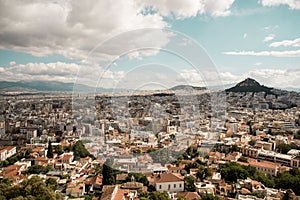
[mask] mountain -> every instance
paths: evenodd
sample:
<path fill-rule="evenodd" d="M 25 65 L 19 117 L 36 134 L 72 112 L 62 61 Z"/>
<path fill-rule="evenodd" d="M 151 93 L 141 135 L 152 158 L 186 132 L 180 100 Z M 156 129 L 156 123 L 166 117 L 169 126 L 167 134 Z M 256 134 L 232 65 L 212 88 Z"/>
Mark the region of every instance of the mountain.
<path fill-rule="evenodd" d="M 227 92 L 264 92 L 268 94 L 273 94 L 271 90 L 274 88 L 265 87 L 267 86 L 261 85 L 256 80 L 249 78 L 248 78 L 243 81 L 235 85 L 235 86 L 225 90 Z"/>
<path fill-rule="evenodd" d="M 73 91 L 74 83 L 67 83 L 55 81 L 22 81 L 14 82 L 4 81 L 0 81 L 0 90 L 5 91 L 54 91 L 65 92 L 69 92 Z M 76 87 L 76 91 L 81 92 L 93 92 L 96 88 L 85 85 L 81 84 L 77 84 Z M 102 89 L 105 90 L 107 89 Z"/>
<path fill-rule="evenodd" d="M 177 85 L 179 86 L 175 86 L 171 88 L 169 89 L 171 90 L 205 90 L 208 88 L 204 87 L 199 87 L 188 85 Z"/>

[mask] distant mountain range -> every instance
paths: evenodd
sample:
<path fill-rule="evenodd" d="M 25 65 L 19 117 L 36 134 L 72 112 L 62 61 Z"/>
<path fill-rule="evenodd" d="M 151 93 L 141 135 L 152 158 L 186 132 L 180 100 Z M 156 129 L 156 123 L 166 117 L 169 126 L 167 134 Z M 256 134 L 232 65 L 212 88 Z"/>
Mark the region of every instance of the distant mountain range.
<path fill-rule="evenodd" d="M 0 91 L 4 91 L 13 92 L 17 91 L 24 92 L 73 92 L 74 83 L 67 83 L 56 81 L 19 81 L 15 82 L 5 81 L 0 81 Z M 274 89 L 259 84 L 256 80 L 249 78 L 233 86 L 233 84 L 224 85 L 223 88 L 229 88 L 224 91 L 229 92 L 265 92 L 268 94 L 272 94 Z M 178 85 L 169 89 L 172 90 L 206 90 L 206 87 L 200 87 L 188 85 Z M 76 92 L 95 92 L 95 87 L 90 86 L 82 84 L 76 84 Z M 96 92 L 104 92 L 123 91 L 127 91 L 127 89 L 102 88 L 101 88 L 97 87 Z M 279 88 L 282 89 L 300 92 L 300 88 Z"/>
<path fill-rule="evenodd" d="M 173 87 L 169 90 L 205 90 L 208 88 L 204 87 L 199 87 L 188 85 L 180 85 Z"/>
<path fill-rule="evenodd" d="M 5 91 L 27 91 L 25 92 L 34 91 L 60 91 L 58 92 L 69 91 L 67 92 L 73 91 L 74 83 L 66 83 L 55 81 L 20 81 L 16 82 L 0 81 L 0 90 Z M 87 91 L 89 92 L 94 91 L 94 88 L 86 85 L 79 84 L 77 85 L 76 86 L 76 90 L 81 91 Z"/>

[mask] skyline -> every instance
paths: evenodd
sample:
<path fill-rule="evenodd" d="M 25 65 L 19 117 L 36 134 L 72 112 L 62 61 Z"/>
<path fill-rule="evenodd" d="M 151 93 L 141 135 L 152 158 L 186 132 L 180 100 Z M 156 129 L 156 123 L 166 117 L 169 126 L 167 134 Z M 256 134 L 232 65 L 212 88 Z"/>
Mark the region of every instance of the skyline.
<path fill-rule="evenodd" d="M 223 84 L 234 84 L 248 77 L 254 78 L 262 84 L 274 87 L 299 88 L 300 68 L 299 64 L 300 58 L 300 37 L 297 28 L 297 21 L 300 16 L 300 2 L 295 0 L 285 1 L 272 0 L 252 1 L 233 0 L 219 1 L 201 0 L 195 1 L 135 1 L 128 0 L 116 3 L 111 1 L 99 2 L 79 2 L 75 1 L 37 2 L 33 1 L 20 4 L 16 1 L 0 1 L 1 16 L 0 45 L 0 75 L 2 80 L 10 81 L 29 80 L 43 80 L 69 82 L 73 83 L 79 70 L 87 72 L 86 79 L 82 79 L 82 83 L 95 84 L 84 80 L 90 80 L 89 75 L 95 76 L 95 69 L 101 71 L 104 65 L 91 65 L 88 55 L 98 45 L 105 41 L 131 31 L 146 28 L 153 28 L 173 31 L 181 33 L 190 38 L 201 46 L 215 65 Z M 182 77 L 192 85 L 207 86 L 203 82 L 203 76 L 178 59 L 171 56 L 161 51 L 147 52 L 140 52 L 131 53 L 119 59 L 115 65 L 104 73 L 105 77 L 103 86 L 108 87 L 123 84 L 115 81 L 124 79 L 130 70 L 137 66 L 148 66 L 141 70 L 148 75 L 154 71 L 161 74 L 173 73 Z M 139 40 L 145 45 L 153 44 L 164 48 L 172 43 L 172 35 L 158 34 L 155 38 L 150 34 L 146 34 Z M 106 48 L 104 53 L 96 55 L 97 59 L 108 63 L 121 52 L 114 49 L 126 49 L 130 45 L 141 45 L 136 43 L 120 42 L 112 49 Z M 129 88 L 143 84 L 136 81 L 127 85 Z M 151 75 L 149 79 L 157 78 Z M 80 73 L 78 80 L 82 78 Z M 175 82 L 182 83 L 176 79 Z M 134 76 L 138 76 L 135 71 Z M 132 40 L 129 36 L 128 41 Z"/>

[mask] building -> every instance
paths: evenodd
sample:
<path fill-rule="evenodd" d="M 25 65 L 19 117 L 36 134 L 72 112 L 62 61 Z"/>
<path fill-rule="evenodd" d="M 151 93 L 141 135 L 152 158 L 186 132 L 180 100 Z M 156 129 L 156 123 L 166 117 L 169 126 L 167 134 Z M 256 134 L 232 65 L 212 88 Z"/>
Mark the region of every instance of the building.
<path fill-rule="evenodd" d="M 163 191 L 170 192 L 183 192 L 184 190 L 184 180 L 181 176 L 181 175 L 173 173 L 167 173 L 169 174 L 163 173 L 165 174 L 159 174 L 159 175 L 155 177 L 154 181 L 156 190 L 160 192 L 165 192 Z"/>
<path fill-rule="evenodd" d="M 14 146 L 8 146 L 4 147 L 0 147 L 0 161 L 6 160 L 7 158 L 12 156 L 12 155 L 16 154 L 16 147 Z"/>
<path fill-rule="evenodd" d="M 210 194 L 215 195 L 216 193 L 216 186 L 210 182 L 197 182 L 196 184 L 195 182 L 196 191 L 201 195 Z"/>
<path fill-rule="evenodd" d="M 278 171 L 279 173 L 280 164 L 275 163 L 267 161 L 262 161 L 258 162 L 257 160 L 253 159 L 248 159 L 249 165 L 256 168 L 256 170 L 257 170 L 262 173 L 274 176 L 277 176 Z"/>

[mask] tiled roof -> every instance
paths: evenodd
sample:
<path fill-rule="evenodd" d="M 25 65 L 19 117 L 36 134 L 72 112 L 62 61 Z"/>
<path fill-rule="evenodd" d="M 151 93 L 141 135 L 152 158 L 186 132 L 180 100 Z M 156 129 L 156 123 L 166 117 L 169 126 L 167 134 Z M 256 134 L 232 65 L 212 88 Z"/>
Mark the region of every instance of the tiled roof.
<path fill-rule="evenodd" d="M 173 173 L 169 173 L 167 174 L 161 174 L 156 177 L 156 181 L 157 183 L 170 182 L 179 182 L 183 181 L 183 178 L 178 174 Z"/>

